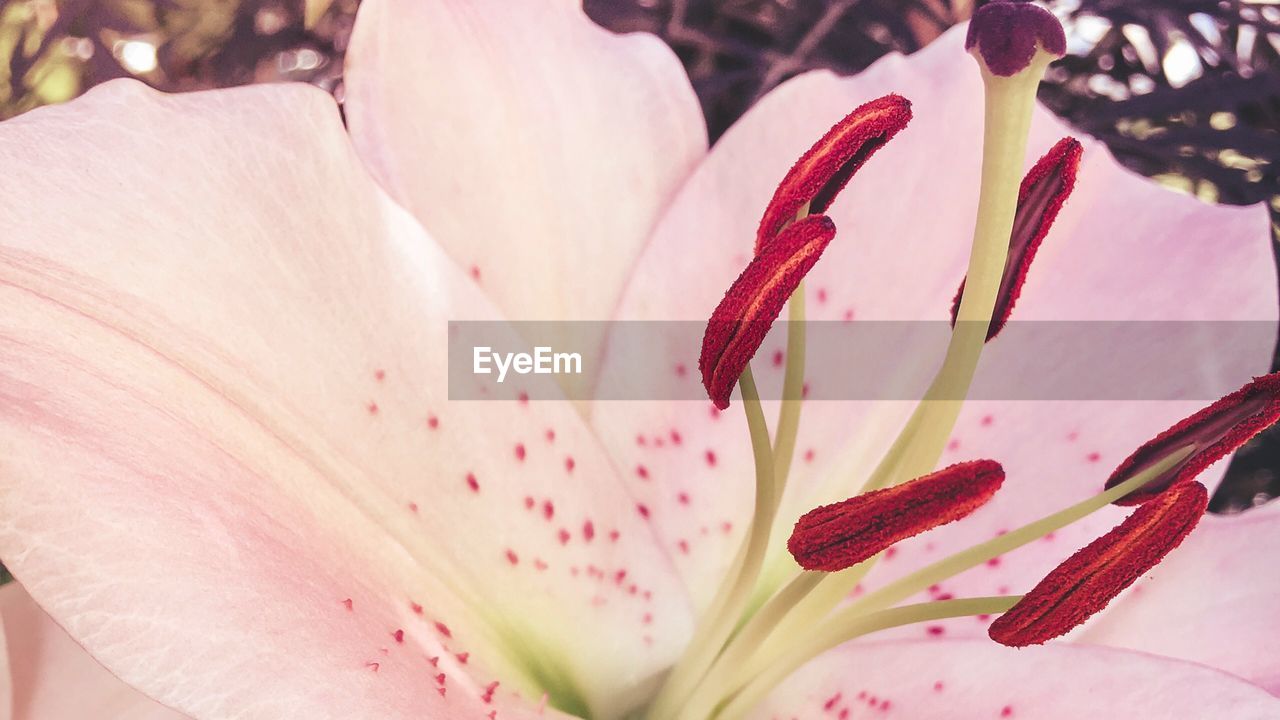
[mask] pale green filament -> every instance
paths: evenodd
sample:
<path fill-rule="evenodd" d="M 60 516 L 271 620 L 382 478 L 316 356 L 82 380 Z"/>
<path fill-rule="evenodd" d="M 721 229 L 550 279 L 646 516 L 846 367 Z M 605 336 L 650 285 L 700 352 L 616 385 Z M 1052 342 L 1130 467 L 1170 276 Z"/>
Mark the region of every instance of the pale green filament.
<path fill-rule="evenodd" d="M 781 498 L 785 489 L 796 445 L 801 410 L 803 402 L 806 338 L 805 315 L 805 287 L 802 281 L 790 298 L 788 304 L 787 345 L 782 399 L 779 415 L 774 447 L 776 498 Z"/>
<path fill-rule="evenodd" d="M 701 621 L 686 651 L 669 675 L 650 712 L 650 717 L 656 719 L 670 717 L 699 682 L 732 633 L 749 599 L 764 560 L 777 503 L 773 456 L 768 428 L 749 364 L 739 381 L 755 461 L 756 485 L 754 512 L 743 545 L 716 599 Z"/>
<path fill-rule="evenodd" d="M 814 633 L 807 643 L 794 646 L 790 652 L 745 686 L 714 716 L 719 720 L 735 720 L 744 716 L 758 705 L 776 685 L 805 663 L 820 654 L 858 637 L 890 628 L 942 619 L 1005 612 L 1020 600 L 1022 596 L 996 596 L 931 602 L 893 608 L 850 618 L 835 618 L 821 625 L 822 633 Z"/>

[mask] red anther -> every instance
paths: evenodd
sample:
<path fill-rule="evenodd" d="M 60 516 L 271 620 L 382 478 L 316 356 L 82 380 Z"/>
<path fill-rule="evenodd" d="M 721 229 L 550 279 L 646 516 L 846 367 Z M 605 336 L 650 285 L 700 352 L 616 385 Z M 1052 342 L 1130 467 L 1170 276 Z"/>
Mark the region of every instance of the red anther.
<path fill-rule="evenodd" d="M 807 201 L 811 215 L 823 213 L 860 167 L 911 120 L 911 103 L 901 96 L 890 94 L 861 105 L 837 123 L 797 161 L 780 183 L 764 213 L 758 230 L 755 249 L 758 255 L 764 246 L 778 235 Z"/>
<path fill-rule="evenodd" d="M 993 339 L 1009 319 L 1039 247 L 1074 187 L 1082 151 L 1082 145 L 1074 138 L 1066 137 L 1057 142 L 1027 173 L 1022 182 L 1010 239 L 1009 250 L 986 339 Z M 966 283 L 962 280 L 951 309 L 951 322 L 954 327 Z"/>
<path fill-rule="evenodd" d="M 835 235 L 835 225 L 827 216 L 811 215 L 787 227 L 754 258 L 729 289 L 710 317 L 704 336 L 699 363 L 703 383 L 714 405 L 720 409 L 727 408 L 732 390 L 749 361 L 761 344 L 785 303 Z"/>
<path fill-rule="evenodd" d="M 1016 604 L 989 627 L 990 638 L 1004 645 L 1018 647 L 1042 643 L 1065 634 L 1105 607 L 1118 594 L 1157 564 L 1180 543 L 1196 525 L 1207 507 L 1208 493 L 1204 486 L 1195 481 L 1180 485 L 1139 508 L 1117 527 L 1074 554 L 1050 573 Z"/>
<path fill-rule="evenodd" d="M 1038 48 L 1061 58 L 1066 52 L 1065 34 L 1062 25 L 1052 13 L 1029 2 L 998 0 L 983 5 L 974 12 L 967 34 L 965 46 L 967 50 L 977 50 L 990 73 L 1001 76 L 1012 76 L 1026 68 L 1034 57 Z"/>
<path fill-rule="evenodd" d="M 997 462 L 990 460 L 977 460 L 957 464 L 897 486 L 871 492 L 810 511 L 799 519 L 788 542 L 788 549 L 801 567 L 807 570 L 834 572 L 850 567 L 905 539 L 966 516 L 990 500 L 1003 482 L 1005 472 Z"/>
<path fill-rule="evenodd" d="M 1263 430 L 1280 420 L 1280 372 L 1253 379 L 1250 383 L 1181 421 L 1141 446 L 1116 468 L 1105 485 L 1109 488 L 1156 464 L 1170 454 L 1190 446 L 1195 448 L 1186 458 L 1132 492 L 1116 501 L 1116 505 L 1135 505 L 1148 501 L 1170 487 L 1191 480 L 1210 465 L 1235 450 Z"/>

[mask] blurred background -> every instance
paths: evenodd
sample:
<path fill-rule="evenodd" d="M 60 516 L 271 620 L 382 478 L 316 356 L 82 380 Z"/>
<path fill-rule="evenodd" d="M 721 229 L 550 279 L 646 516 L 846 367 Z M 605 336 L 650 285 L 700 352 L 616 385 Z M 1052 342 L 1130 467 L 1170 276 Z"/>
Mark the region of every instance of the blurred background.
<path fill-rule="evenodd" d="M 1209 202 L 1236 204 L 1268 203 L 1273 240 L 1280 238 L 1280 0 L 1063 0 L 1045 3 L 1062 18 L 1069 34 L 1069 55 L 1053 65 L 1039 95 L 1042 102 L 1080 130 L 1104 141 L 1121 162 L 1138 172 Z M 0 118 L 11 117 L 43 104 L 63 102 L 106 80 L 131 75 L 163 90 L 178 91 L 277 81 L 316 83 L 342 100 L 342 59 L 359 0 L 0 0 Z M 973 12 L 974 0 L 583 0 L 588 15 L 614 31 L 647 31 L 664 38 L 681 57 L 702 102 L 713 140 L 762 94 L 796 73 L 815 68 L 855 74 L 887 52 L 913 53 Z M 1218 512 L 1238 511 L 1280 494 L 1280 430 L 1272 429 L 1239 451 L 1212 506 Z"/>

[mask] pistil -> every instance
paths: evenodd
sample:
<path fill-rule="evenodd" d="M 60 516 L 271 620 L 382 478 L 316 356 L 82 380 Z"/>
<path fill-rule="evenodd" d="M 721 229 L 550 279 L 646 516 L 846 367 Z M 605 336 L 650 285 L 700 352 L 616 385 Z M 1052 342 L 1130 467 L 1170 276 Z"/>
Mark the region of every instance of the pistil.
<path fill-rule="evenodd" d="M 987 49 L 971 27 L 969 47 L 979 61 L 985 88 L 983 155 L 979 203 L 965 288 L 955 314 L 956 323 L 940 370 L 901 432 L 863 486 L 862 492 L 874 491 L 929 472 L 936 466 L 961 410 L 988 335 L 1009 256 L 1011 238 L 1023 186 L 1022 171 L 1036 91 L 1049 62 L 1063 53 L 1065 46 L 1051 36 L 1042 40 L 1046 11 L 1035 6 L 1019 4 L 1013 12 L 1027 17 L 1019 31 L 1032 38 L 1033 52 L 1021 61 L 1023 42 L 1015 43 L 1013 60 L 1000 55 L 1001 48 Z M 776 634 L 786 636 L 799 631 L 808 618 L 825 616 L 855 588 L 870 567 L 856 567 L 824 577 L 783 621 Z M 991 58 L 998 58 L 999 69 L 991 68 Z M 1003 24 L 1007 12 L 1002 9 L 997 17 Z M 980 24 L 984 19 L 976 14 L 973 23 Z"/>

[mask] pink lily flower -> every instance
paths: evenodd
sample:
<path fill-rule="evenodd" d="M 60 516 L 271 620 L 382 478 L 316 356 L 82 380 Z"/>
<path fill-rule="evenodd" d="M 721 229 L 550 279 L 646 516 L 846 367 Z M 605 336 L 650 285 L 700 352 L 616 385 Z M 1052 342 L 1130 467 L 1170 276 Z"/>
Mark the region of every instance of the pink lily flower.
<path fill-rule="evenodd" d="M 364 0 L 346 63 L 345 127 L 331 98 L 312 87 L 280 85 L 168 96 L 122 81 L 0 125 L 0 308 L 0 557 L 21 584 L 0 591 L 8 670 L 0 717 L 251 718 L 813 717 L 1274 718 L 1280 713 L 1280 661 L 1265 630 L 1280 621 L 1271 559 L 1280 548 L 1280 506 L 1202 520 L 1169 557 L 1063 641 L 1018 650 L 987 639 L 990 621 L 1061 562 L 1130 515 L 1098 492 L 1130 452 L 1199 408 L 1188 402 L 966 402 L 946 439 L 941 466 L 993 457 L 1004 475 L 947 524 L 891 546 L 862 575 L 847 610 L 882 588 L 902 588 L 915 608 L 998 606 L 995 612 L 937 613 L 879 625 L 779 672 L 776 683 L 737 682 L 735 667 L 716 666 L 733 693 L 695 682 L 684 695 L 669 688 L 694 651 L 752 523 L 759 435 L 738 410 L 688 402 L 450 402 L 446 349 L 449 320 L 705 320 L 751 259 L 760 214 L 796 157 L 855 106 L 893 92 L 912 100 L 913 123 L 878 151 L 825 213 L 839 230 L 804 280 L 809 320 L 946 320 L 966 269 L 982 164 L 983 85 L 958 28 L 910 58 L 890 55 L 856 78 L 806 73 L 771 92 L 709 151 L 697 102 L 676 57 L 654 37 L 613 35 L 593 25 L 573 2 Z M 1019 320 L 1277 320 L 1275 275 L 1263 209 L 1210 207 L 1130 174 L 1086 140 L 1076 183 L 1016 300 Z M 790 528 L 814 507 L 855 494 L 913 410 L 908 402 L 807 402 L 750 609 L 804 575 L 786 551 Z M 1052 533 L 917 588 L 906 582 L 946 557 L 1100 496 L 1103 502 Z M 1203 372 L 1239 385 L 1266 369 L 1274 335 L 1234 349 L 1240 363 Z M 1036 156 L 1070 131 L 1036 107 L 1028 146 Z M 670 373 L 696 386 L 697 348 L 671 348 Z M 800 632 L 823 627 L 823 616 L 789 615 Z M 755 359 L 763 377 L 767 369 L 777 343 L 768 338 Z M 1212 490 L 1224 469 L 1217 463 L 1194 478 Z M 598 377 L 625 371 L 625 359 L 609 355 Z"/>

